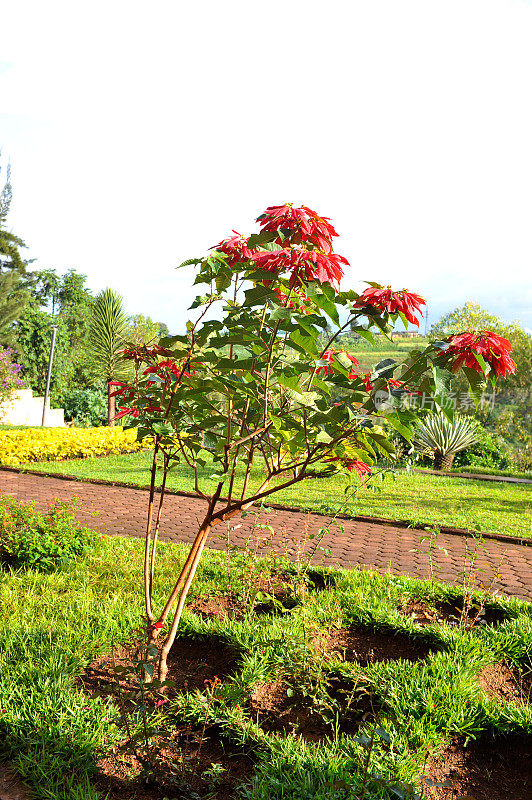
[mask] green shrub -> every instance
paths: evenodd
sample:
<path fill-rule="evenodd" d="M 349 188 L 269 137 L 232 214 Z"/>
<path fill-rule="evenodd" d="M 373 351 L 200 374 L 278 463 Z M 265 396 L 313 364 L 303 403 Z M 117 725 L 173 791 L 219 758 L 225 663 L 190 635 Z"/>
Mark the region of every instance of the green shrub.
<path fill-rule="evenodd" d="M 460 467 L 473 466 L 497 469 L 498 470 L 508 470 L 512 465 L 508 445 L 502 436 L 482 428 L 479 440 L 474 444 L 456 455 L 453 464 L 454 468 Z"/>
<path fill-rule="evenodd" d="M 105 386 L 103 384 L 90 389 L 70 389 L 63 394 L 62 403 L 64 410 L 65 420 L 71 421 L 76 425 L 82 427 L 97 427 L 105 425 L 107 421 L 107 394 Z"/>
<path fill-rule="evenodd" d="M 56 499 L 52 500 L 45 515 L 36 511 L 33 503 L 23 504 L 9 496 L 0 498 L 0 563 L 15 568 L 31 568 L 42 571 L 50 571 L 59 568 L 84 555 L 96 541 L 97 534 L 82 526 L 75 518 L 75 513 L 80 501 L 62 502 Z"/>

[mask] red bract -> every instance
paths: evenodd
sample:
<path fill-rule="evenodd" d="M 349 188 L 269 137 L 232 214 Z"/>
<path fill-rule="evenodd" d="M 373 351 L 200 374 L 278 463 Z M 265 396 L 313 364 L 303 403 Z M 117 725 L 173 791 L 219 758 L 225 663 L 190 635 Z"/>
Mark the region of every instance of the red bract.
<path fill-rule="evenodd" d="M 371 307 L 382 313 L 385 312 L 389 314 L 402 313 L 411 324 L 419 325 L 419 319 L 414 316 L 418 313 L 423 316 L 420 306 L 425 304 L 425 300 L 420 295 L 404 290 L 395 292 L 389 287 L 385 289 L 373 287 L 368 287 L 360 296 L 356 304 L 360 308 Z"/>
<path fill-rule="evenodd" d="M 266 231 L 281 231 L 287 236 L 291 238 L 296 232 L 302 241 L 314 244 L 326 252 L 330 252 L 332 248 L 331 239 L 338 235 L 328 217 L 321 217 L 313 210 L 305 206 L 294 208 L 291 203 L 280 206 L 272 206 L 267 208 L 264 213 L 256 219 Z"/>
<path fill-rule="evenodd" d="M 130 407 L 119 407 L 119 411 L 115 414 L 114 419 L 115 421 L 127 415 L 133 416 L 135 418 L 139 417 L 140 409 L 136 407 L 128 408 Z"/>
<path fill-rule="evenodd" d="M 290 273 L 289 285 L 295 287 L 301 287 L 306 282 L 316 281 L 320 283 L 329 282 L 335 289 L 339 291 L 339 283 L 344 274 L 341 264 L 350 264 L 342 255 L 315 251 L 310 251 L 293 248 L 286 248 L 281 250 L 254 252 L 253 259 L 258 267 L 278 274 L 285 272 Z"/>
<path fill-rule="evenodd" d="M 366 463 L 359 460 L 347 459 L 338 456 L 326 459 L 326 461 L 332 462 L 337 461 L 341 461 L 342 465 L 347 468 L 349 472 L 355 471 L 363 481 L 366 474 L 370 474 L 372 471 L 371 467 Z"/>
<path fill-rule="evenodd" d="M 195 371 L 194 367 L 189 363 L 186 370 L 182 372 L 184 362 L 179 363 L 173 360 L 166 360 L 153 365 L 144 370 L 143 375 L 156 374 L 167 383 L 170 383 L 179 378 L 187 377 L 188 379 Z M 147 385 L 149 387 L 154 385 L 156 381 L 149 381 Z"/>
<path fill-rule="evenodd" d="M 321 356 L 321 360 L 326 360 L 329 364 L 319 366 L 316 370 L 316 374 L 320 374 L 320 371 L 324 371 L 325 375 L 332 375 L 334 370 L 334 365 L 335 361 L 334 357 L 338 352 L 342 352 L 353 364 L 354 367 L 359 366 L 359 361 L 351 354 L 344 351 L 326 350 Z M 353 368 L 348 377 L 352 379 L 359 377 Z"/>
<path fill-rule="evenodd" d="M 350 460 L 342 462 L 347 468 L 349 472 L 355 471 L 363 480 L 366 474 L 371 474 L 372 470 L 370 466 L 364 462 L 357 460 Z"/>
<path fill-rule="evenodd" d="M 171 360 L 162 361 L 147 368 L 143 373 L 143 375 L 156 374 L 162 378 L 169 379 L 170 375 L 177 379 L 179 372 L 179 368 L 175 361 Z"/>
<path fill-rule="evenodd" d="M 250 259 L 252 257 L 252 253 L 247 246 L 248 239 L 241 235 L 237 231 L 233 230 L 233 236 L 223 241 L 211 248 L 221 252 L 229 256 L 228 265 L 232 267 L 237 263 Z"/>
<path fill-rule="evenodd" d="M 509 354 L 512 350 L 512 346 L 509 340 L 489 331 L 474 331 L 449 336 L 446 340 L 450 345 L 445 352 L 443 358 L 453 373 L 463 366 L 482 372 L 481 366 L 474 355 L 479 354 L 489 365 L 495 376 L 500 375 L 504 377 L 507 372 L 513 374 L 517 366 Z"/>
<path fill-rule="evenodd" d="M 157 405 L 150 405 L 142 408 L 136 406 L 130 407 L 119 407 L 119 411 L 114 415 L 114 420 L 117 420 L 127 415 L 132 416 L 137 419 L 140 413 L 159 413 L 163 411 L 161 407 Z"/>
<path fill-rule="evenodd" d="M 367 392 L 370 392 L 373 388 L 373 382 L 372 382 L 370 377 L 370 373 L 367 373 L 363 374 L 359 374 L 355 377 L 357 377 L 363 382 Z"/>
<path fill-rule="evenodd" d="M 119 396 L 123 397 L 128 400 L 133 399 L 135 392 L 132 386 L 122 382 L 116 381 L 109 381 L 108 386 L 115 386 L 120 387 L 109 394 L 112 397 Z"/>

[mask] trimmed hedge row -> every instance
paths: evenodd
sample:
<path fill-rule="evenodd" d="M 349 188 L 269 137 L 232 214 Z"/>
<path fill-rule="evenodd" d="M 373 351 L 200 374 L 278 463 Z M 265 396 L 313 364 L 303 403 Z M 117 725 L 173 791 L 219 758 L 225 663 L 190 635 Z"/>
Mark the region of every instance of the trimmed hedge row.
<path fill-rule="evenodd" d="M 0 430 L 0 465 L 15 467 L 30 462 L 55 461 L 74 458 L 82 458 L 132 452 L 142 449 L 145 445 L 137 440 L 137 430 L 118 427 L 101 427 L 97 428 L 28 428 L 13 430 Z"/>

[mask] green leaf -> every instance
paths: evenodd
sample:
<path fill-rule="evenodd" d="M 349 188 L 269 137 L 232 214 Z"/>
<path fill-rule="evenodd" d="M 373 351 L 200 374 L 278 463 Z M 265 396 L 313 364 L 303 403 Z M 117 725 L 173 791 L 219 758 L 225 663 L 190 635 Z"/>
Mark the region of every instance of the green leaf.
<path fill-rule="evenodd" d="M 249 237 L 247 245 L 249 249 L 255 249 L 256 247 L 263 246 L 268 243 L 273 241 L 278 238 L 278 233 L 275 231 L 266 231 L 264 230 L 257 234 L 253 234 Z"/>
<path fill-rule="evenodd" d="M 374 368 L 371 376 L 372 380 L 376 380 L 377 378 L 381 378 L 389 379 L 393 377 L 394 369 L 398 363 L 394 359 L 386 358 L 379 362 Z"/>
<path fill-rule="evenodd" d="M 203 259 L 201 259 L 191 258 L 186 260 L 177 266 L 176 269 L 179 269 L 188 266 L 193 266 L 202 263 Z"/>
<path fill-rule="evenodd" d="M 313 357 L 319 353 L 315 338 L 307 334 L 302 334 L 299 330 L 295 330 L 290 335 L 290 342 L 295 345 L 298 350 Z"/>
<path fill-rule="evenodd" d="M 258 305 L 263 305 L 268 299 L 273 297 L 278 300 L 270 289 L 261 285 L 259 285 L 250 289 L 245 292 L 245 304 L 250 307 Z"/>
<path fill-rule="evenodd" d="M 153 431 L 161 436 L 170 436 L 174 435 L 174 429 L 171 423 L 164 421 L 159 421 L 153 423 L 151 427 Z"/>
<path fill-rule="evenodd" d="M 396 416 L 388 416 L 386 418 L 387 422 L 399 432 L 403 437 L 409 441 L 413 438 L 413 431 L 409 428 L 402 424 Z"/>
<path fill-rule="evenodd" d="M 279 306 L 272 311 L 270 318 L 272 321 L 281 320 L 286 320 L 291 318 L 293 311 L 289 308 Z"/>

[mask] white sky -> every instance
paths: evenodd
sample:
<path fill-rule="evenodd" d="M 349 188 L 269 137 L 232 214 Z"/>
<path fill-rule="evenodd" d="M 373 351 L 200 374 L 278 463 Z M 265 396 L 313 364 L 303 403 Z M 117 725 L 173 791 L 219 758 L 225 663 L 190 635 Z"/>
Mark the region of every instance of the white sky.
<path fill-rule="evenodd" d="M 11 163 L 14 197 L 9 226 L 25 239 L 38 267 L 77 268 L 96 292 L 108 284 L 122 293 L 129 313 L 144 313 L 167 323 L 174 332 L 182 326 L 193 294 L 191 272 L 172 269 L 185 258 L 199 256 L 233 229 L 248 233 L 256 229 L 253 219 L 269 204 L 303 203 L 332 218 L 341 235 L 336 248 L 352 262 L 343 286 L 361 288 L 360 280 L 375 280 L 426 295 L 431 321 L 467 300 L 477 300 L 493 311 L 532 328 L 532 3 L 521 0 L 281 0 L 206 0 L 194 3 L 177 0 L 72 2 L 13 0 L 2 7 L 0 59 L 0 148 Z"/>

